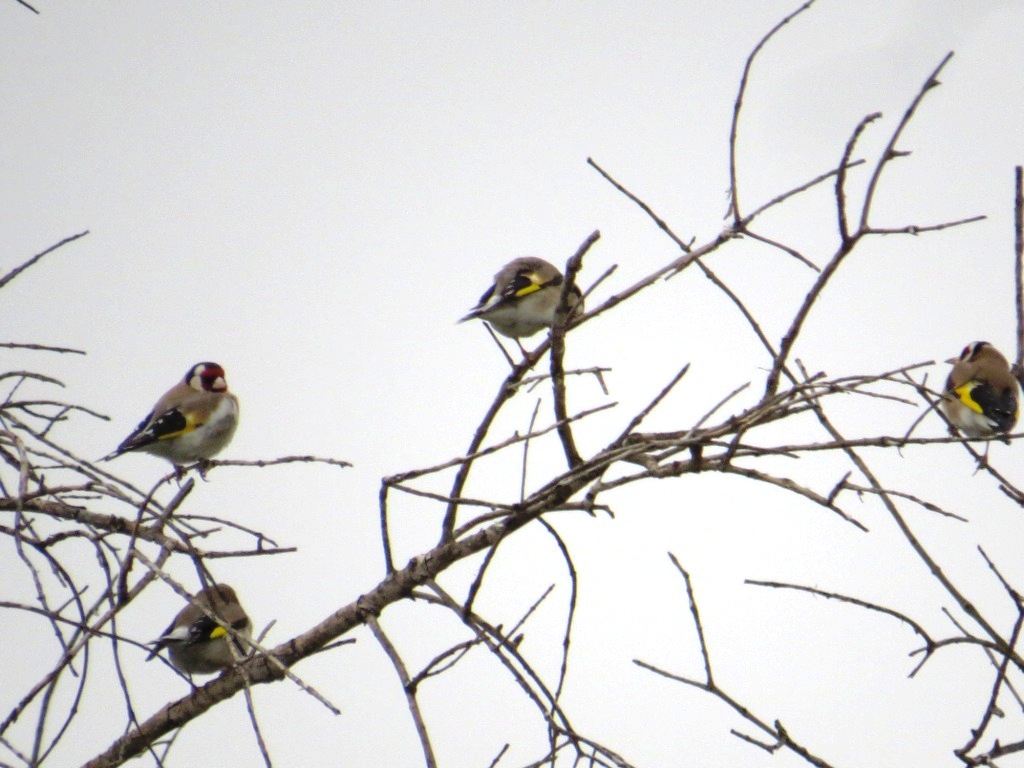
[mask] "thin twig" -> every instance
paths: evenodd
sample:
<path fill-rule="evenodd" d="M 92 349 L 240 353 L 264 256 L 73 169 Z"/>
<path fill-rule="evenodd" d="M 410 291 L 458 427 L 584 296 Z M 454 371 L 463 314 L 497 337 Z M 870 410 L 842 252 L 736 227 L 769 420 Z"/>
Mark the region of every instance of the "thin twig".
<path fill-rule="evenodd" d="M 896 145 L 924 97 L 929 91 L 940 84 L 937 78 L 945 66 L 953 56 L 952 51 L 945 55 L 929 76 L 907 108 L 879 157 L 867 186 L 862 205 L 859 230 L 864 231 L 868 229 L 868 219 L 873 201 L 881 176 L 889 161 L 900 156 L 896 149 Z"/>
<path fill-rule="evenodd" d="M 10 282 L 47 255 L 66 245 L 87 235 L 90 231 L 86 230 L 75 235 L 71 236 L 65 238 L 29 259 L 0 278 L 0 290 Z M 30 8 L 23 0 L 15 0 Z"/>
<path fill-rule="evenodd" d="M 845 186 L 847 169 L 850 167 L 849 162 L 857 142 L 867 126 L 882 116 L 880 112 L 875 112 L 862 118 L 847 141 L 839 167 L 839 171 L 836 177 L 835 187 L 836 205 L 838 220 L 838 224 L 841 240 L 845 243 L 851 239 L 848 223 Z"/>
<path fill-rule="evenodd" d="M 1017 165 L 1014 172 L 1015 183 L 1014 204 L 1015 302 L 1017 326 L 1017 338 L 1015 364 L 1015 372 L 1024 387 L 1024 167 Z"/>
<path fill-rule="evenodd" d="M 953 751 L 957 756 L 962 758 L 968 753 L 975 748 L 987 729 L 989 724 L 997 711 L 997 702 L 1000 691 L 1007 678 L 1007 673 L 1011 658 L 1011 654 L 1006 654 L 1003 659 L 998 669 L 987 707 L 977 728 L 972 729 L 971 735 L 962 747 Z M 1010 650 L 1014 649 L 1019 639 L 1024 619 L 1024 607 L 1018 603 L 1018 615 L 1009 642 Z"/>
<path fill-rule="evenodd" d="M 657 215 L 649 205 L 621 184 L 592 159 L 588 157 L 586 162 L 597 171 L 600 175 L 620 192 L 642 209 L 661 230 L 685 253 L 690 253 L 693 241 L 687 242 L 677 235 L 661 217 Z"/>
<path fill-rule="evenodd" d="M 77 349 L 36 344 L 26 343 L 0 342 L 0 348 L 17 349 L 21 349 L 62 353 L 85 355 L 85 351 Z"/>
<path fill-rule="evenodd" d="M 583 461 L 576 446 L 567 412 L 563 362 L 565 347 L 566 322 L 568 318 L 568 298 L 575 285 L 576 276 L 582 265 L 582 259 L 600 236 L 599 231 L 593 231 L 583 242 L 566 264 L 565 275 L 550 337 L 550 369 L 554 402 L 555 418 L 559 425 L 557 430 L 570 470 L 578 467 Z"/>
<path fill-rule="evenodd" d="M 697 633 L 705 671 L 705 685 L 709 688 L 714 688 L 714 683 L 709 652 L 692 585 L 690 575 L 682 566 L 674 554 L 670 552 L 669 558 L 684 580 L 689 607 Z"/>
<path fill-rule="evenodd" d="M 266 467 L 292 463 L 318 463 L 343 468 L 353 467 L 350 462 L 332 458 L 314 456 L 310 455 L 295 455 L 271 459 L 243 460 L 233 460 L 213 459 L 208 461 L 207 468 L 232 466 L 241 467 Z"/>
<path fill-rule="evenodd" d="M 807 586 L 781 582 L 747 579 L 743 583 L 750 585 L 778 589 L 785 589 L 804 592 L 829 599 L 851 604 L 895 618 L 910 627 L 915 633 L 921 637 L 928 649 L 932 649 L 936 644 L 921 625 L 905 615 L 895 610 L 854 597 Z"/>
<path fill-rule="evenodd" d="M 403 688 L 409 710 L 414 722 L 424 755 L 425 762 L 428 768 L 436 768 L 437 764 L 430 741 L 428 730 L 422 715 L 416 695 L 416 688 L 411 685 L 407 669 L 401 657 L 390 640 L 384 632 L 375 617 L 369 616 L 366 622 L 368 626 L 394 667 Z"/>
<path fill-rule="evenodd" d="M 808 0 L 796 10 L 786 16 L 779 22 L 760 40 L 746 59 L 733 109 L 733 113 L 730 127 L 729 148 L 729 157 L 730 201 L 729 212 L 736 227 L 741 227 L 743 219 L 739 202 L 737 160 L 737 144 L 739 119 L 753 64 L 759 53 L 774 36 L 794 18 L 808 9 L 814 4 L 815 0 Z"/>

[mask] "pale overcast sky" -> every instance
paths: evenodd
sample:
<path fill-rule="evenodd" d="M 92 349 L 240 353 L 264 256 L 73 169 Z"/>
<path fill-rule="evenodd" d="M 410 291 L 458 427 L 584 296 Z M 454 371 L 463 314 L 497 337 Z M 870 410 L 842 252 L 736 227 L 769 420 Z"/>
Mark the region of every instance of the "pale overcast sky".
<path fill-rule="evenodd" d="M 80 420 L 64 428 L 64 441 L 88 458 L 109 452 L 193 362 L 217 360 L 242 403 L 241 427 L 223 459 L 315 454 L 352 461 L 354 468 L 216 469 L 190 498 L 193 513 L 206 509 L 264 532 L 298 554 L 217 562 L 216 575 L 236 587 L 258 628 L 276 619 L 270 645 L 309 628 L 383 577 L 377 509 L 380 476 L 460 456 L 508 367 L 479 323 L 456 325 L 506 260 L 531 253 L 562 265 L 593 229 L 603 234 L 584 262 L 583 285 L 618 263 L 596 302 L 679 255 L 671 240 L 585 163 L 590 156 L 697 244 L 720 232 L 727 206 L 729 121 L 745 57 L 796 1 L 513 3 L 35 2 L 39 16 L 10 0 L 0 3 L 0 166 L 3 170 L 1 274 L 69 234 L 91 234 L 45 259 L 2 291 L 0 340 L 80 347 L 85 358 L 6 353 L 7 369 L 33 368 L 64 380 L 66 397 L 111 416 L 110 423 Z M 942 595 L 875 505 L 864 501 L 865 534 L 787 495 L 704 475 L 610 496 L 616 518 L 557 517 L 580 571 L 580 610 L 565 704 L 577 727 L 640 766 L 803 765 L 791 755 L 772 757 L 728 734 L 744 725 L 719 703 L 633 666 L 636 657 L 694 676 L 702 670 L 683 590 L 665 552 L 673 551 L 693 574 L 717 671 L 731 692 L 839 766 L 949 766 L 988 696 L 993 676 L 977 651 L 946 651 L 908 681 L 918 639 L 897 623 L 811 598 L 744 587 L 744 578 L 795 580 L 908 610 L 943 634 Z M 949 50 L 956 53 L 899 145 L 913 154 L 891 165 L 875 204 L 878 226 L 923 225 L 985 213 L 986 222 L 918 237 L 885 237 L 862 244 L 827 292 L 795 352 L 809 368 L 843 376 L 949 357 L 977 338 L 1014 353 L 1012 167 L 1024 160 L 1024 3 L 947 0 L 821 0 L 772 40 L 752 72 L 739 138 L 740 189 L 749 209 L 835 165 L 854 126 L 868 112 L 884 114 L 866 133 L 858 156 L 873 157 L 928 74 Z M 618 400 L 620 407 L 579 430 L 583 449 L 597 449 L 688 360 L 692 372 L 651 428 L 683 429 L 744 381 L 761 381 L 767 358 L 731 305 L 694 270 L 571 335 L 568 364 L 611 367 L 608 398 L 590 378 L 573 382 L 571 411 Z M 299 664 L 295 671 L 343 708 L 337 718 L 287 682 L 254 692 L 275 766 L 421 766 L 419 745 L 392 669 L 369 633 L 356 644 Z M 971 525 L 920 515 L 913 520 L 974 597 L 1013 622 L 975 548 L 980 543 L 1020 586 L 1020 515 L 956 446 L 877 457 L 896 487 L 939 495 Z M 507 740 L 515 745 L 503 766 L 538 758 L 544 730 L 507 676 L 484 657 L 422 693 L 442 766 L 486 767 Z M 496 623 L 511 623 L 553 582 L 556 595 L 530 628 L 524 650 L 553 674 L 568 587 L 551 539 L 529 530 L 507 545 L 479 609 Z M 814 275 L 779 252 L 739 243 L 710 262 L 778 337 Z M 259 765 L 259 755 L 239 696 L 187 727 L 168 765 Z M 124 728 L 124 706 L 115 682 L 93 677 L 80 718 L 52 764 L 76 765 L 105 748 Z M 763 230 L 824 263 L 836 245 L 832 190 L 825 188 L 765 219 Z M 382 618 L 413 669 L 465 634 L 423 608 L 399 607 Z M 54 662 L 52 635 L 43 659 L 7 631 L 0 634 L 3 712 Z M 125 659 L 140 719 L 188 691 L 183 680 L 137 653 Z M 405 499 L 395 512 L 398 563 L 436 541 L 436 507 Z M 118 629 L 139 641 L 155 638 L 182 602 L 158 586 L 126 614 Z M 915 410 L 873 406 L 868 414 L 851 405 L 843 426 L 903 434 Z M 474 475 L 481 496 L 518 493 L 512 461 Z M 127 456 L 113 467 L 144 488 L 168 468 L 150 456 Z M 32 589 L 10 549 L 1 550 L 0 579 L 22 598 Z M 527 429 L 534 400 L 524 397 L 495 428 L 494 439 Z M 844 472 L 839 461 L 805 468 L 803 478 L 825 494 Z M 542 483 L 559 453 L 538 448 L 529 478 Z M 1005 460 L 1018 446 L 993 445 L 993 460 Z M 194 589 L 194 574 L 183 563 L 174 574 Z M 942 435 L 934 415 L 919 429 Z"/>

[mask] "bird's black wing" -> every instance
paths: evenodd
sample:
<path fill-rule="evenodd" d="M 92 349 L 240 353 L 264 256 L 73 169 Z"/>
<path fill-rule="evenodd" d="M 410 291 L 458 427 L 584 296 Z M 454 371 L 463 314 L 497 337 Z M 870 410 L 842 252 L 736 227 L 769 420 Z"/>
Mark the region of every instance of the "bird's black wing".
<path fill-rule="evenodd" d="M 993 420 L 998 431 L 1008 432 L 1014 426 L 1017 416 L 1017 399 L 1015 394 L 1009 387 L 998 391 L 988 383 L 980 383 L 971 389 L 970 396 L 981 408 L 984 415 Z"/>
<path fill-rule="evenodd" d="M 116 449 L 115 456 L 126 452 L 139 449 L 163 439 L 169 438 L 186 431 L 188 425 L 186 417 L 177 409 L 172 409 L 155 418 L 153 413 L 149 414 L 139 425 Z"/>

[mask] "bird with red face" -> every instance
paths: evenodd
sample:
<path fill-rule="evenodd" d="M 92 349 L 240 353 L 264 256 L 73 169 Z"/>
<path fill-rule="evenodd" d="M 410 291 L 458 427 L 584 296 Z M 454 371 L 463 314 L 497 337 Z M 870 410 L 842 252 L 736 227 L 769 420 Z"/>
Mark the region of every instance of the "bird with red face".
<path fill-rule="evenodd" d="M 164 458 L 171 462 L 179 473 L 182 465 L 197 462 L 203 463 L 219 453 L 231 440 L 238 425 L 239 407 L 237 397 L 228 391 L 224 369 L 218 363 L 202 362 L 191 367 L 182 380 L 164 394 L 138 426 L 106 459 L 110 459 L 128 452 L 141 451 Z"/>

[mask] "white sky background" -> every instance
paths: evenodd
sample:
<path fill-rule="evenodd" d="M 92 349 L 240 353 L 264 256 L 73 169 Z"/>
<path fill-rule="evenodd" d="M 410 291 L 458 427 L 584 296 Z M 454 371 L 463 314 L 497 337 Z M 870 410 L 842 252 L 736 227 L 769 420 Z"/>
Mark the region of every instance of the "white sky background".
<path fill-rule="evenodd" d="M 2 339 L 85 348 L 85 358 L 5 353 L 5 369 L 32 368 L 61 378 L 67 398 L 111 415 L 110 423 L 81 419 L 66 427 L 64 442 L 90 458 L 109 452 L 194 361 L 218 360 L 242 403 L 242 424 L 224 459 L 313 453 L 347 459 L 355 468 L 218 469 L 192 493 L 188 511 L 218 513 L 262 531 L 298 554 L 217 562 L 215 574 L 236 587 L 259 628 L 276 618 L 270 645 L 306 630 L 382 578 L 376 502 L 380 476 L 442 461 L 463 451 L 508 368 L 480 324 L 455 325 L 507 259 L 534 253 L 561 265 L 594 228 L 603 234 L 585 261 L 584 286 L 614 263 L 620 268 L 593 298 L 597 302 L 679 255 L 668 238 L 584 162 L 590 155 L 688 237 L 704 242 L 721 230 L 726 207 L 728 125 L 743 62 L 758 39 L 796 2 L 529 4 L 38 3 L 40 17 L 12 2 L 0 3 L 0 166 L 3 170 L 1 272 L 84 228 L 90 235 L 47 258 L 2 291 Z M 745 577 L 797 581 L 906 609 L 938 635 L 952 632 L 938 608 L 949 605 L 875 504 L 863 503 L 867 535 L 784 493 L 703 475 L 609 496 L 616 518 L 563 515 L 555 521 L 578 561 L 580 608 L 565 705 L 577 728 L 641 766 L 803 764 L 788 756 L 772 758 L 728 735 L 732 726 L 751 731 L 719 703 L 633 666 L 636 657 L 697 677 L 702 670 L 682 587 L 665 553 L 672 550 L 693 574 L 717 674 L 732 694 L 836 765 L 947 765 L 982 711 L 993 675 L 975 650 L 946 650 L 909 681 L 917 639 L 898 623 L 812 598 L 742 586 Z M 740 130 L 740 196 L 749 209 L 835 165 L 857 120 L 877 109 L 885 118 L 867 131 L 860 156 L 873 157 L 927 75 L 949 49 L 957 52 L 899 146 L 914 153 L 889 167 L 872 218 L 877 225 L 931 224 L 984 212 L 989 220 L 958 230 L 862 243 L 814 312 L 796 352 L 809 368 L 843 376 L 949 357 L 977 338 L 1013 352 L 1012 168 L 1024 159 L 1020 127 L 1024 122 L 1024 4 L 1008 2 L 822 0 L 773 40 L 755 65 Z M 583 453 L 602 447 L 687 360 L 693 369 L 649 428 L 684 428 L 745 380 L 757 397 L 767 359 L 730 305 L 693 269 L 570 335 L 568 365 L 613 367 L 607 379 L 619 408 L 579 428 Z M 343 709 L 338 719 L 286 682 L 254 692 L 275 766 L 421 765 L 419 746 L 390 665 L 367 633 L 356 644 L 300 664 L 295 671 Z M 1018 586 L 1021 514 L 953 447 L 872 455 L 886 482 L 937 498 L 972 520 L 968 526 L 915 511 L 910 518 L 954 578 L 1009 631 L 1014 615 L 975 551 L 980 542 Z M 515 745 L 503 766 L 539 758 L 544 730 L 505 674 L 483 656 L 422 692 L 442 766 L 486 766 L 507 740 Z M 479 607 L 493 622 L 511 624 L 549 583 L 560 585 L 528 631 L 523 650 L 553 679 L 568 588 L 553 543 L 536 531 L 506 543 Z M 779 338 L 813 274 L 780 253 L 736 243 L 710 262 Z M 258 751 L 239 696 L 187 727 L 169 764 L 257 765 Z M 81 718 L 53 764 L 79 764 L 120 735 L 125 709 L 115 681 L 93 678 Z M 766 219 L 760 230 L 799 246 L 820 265 L 836 245 L 831 190 L 826 188 Z M 415 669 L 464 631 L 424 608 L 398 607 L 381 620 Z M 2 632 L 4 706 L 53 664 L 57 645 L 22 648 L 14 632 Z M 188 690 L 175 674 L 134 654 L 125 659 L 140 719 Z M 436 541 L 437 508 L 405 499 L 394 508 L 398 563 Z M 182 603 L 157 586 L 125 615 L 119 630 L 143 641 L 156 636 Z M 915 411 L 859 400 L 838 413 L 841 427 L 903 434 Z M 514 499 L 519 485 L 513 457 L 477 467 L 467 494 Z M 152 456 L 124 457 L 114 468 L 146 487 L 168 468 Z M 786 470 L 826 493 L 845 471 L 825 462 Z M 519 399 L 494 429 L 494 440 L 526 429 L 534 398 Z M 4 549 L 0 563 L 5 592 L 32 594 L 24 568 Z M 554 446 L 537 446 L 528 478 L 539 484 L 564 461 Z M 570 389 L 571 412 L 608 401 L 590 378 Z M 1013 476 L 1012 447 L 993 445 L 992 459 Z M 943 434 L 933 415 L 921 434 Z M 49 632 L 26 617 L 25 632 Z"/>

